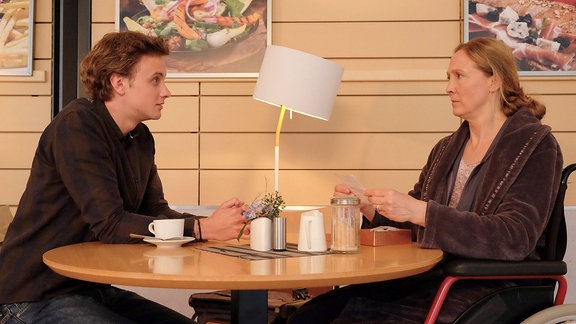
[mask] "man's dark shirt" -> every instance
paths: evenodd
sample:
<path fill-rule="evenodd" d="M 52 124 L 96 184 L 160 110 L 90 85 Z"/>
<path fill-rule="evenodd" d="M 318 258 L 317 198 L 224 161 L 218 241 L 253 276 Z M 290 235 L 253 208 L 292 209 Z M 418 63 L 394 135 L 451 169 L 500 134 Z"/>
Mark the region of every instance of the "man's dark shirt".
<path fill-rule="evenodd" d="M 58 114 L 42 134 L 33 162 L 30 176 L 13 221 L 9 228 L 0 252 L 0 304 L 43 300 L 93 284 L 70 279 L 57 274 L 42 263 L 42 256 L 44 252 L 57 247 L 83 242 L 99 240 L 108 243 L 135 243 L 139 241 L 128 237 L 130 233 L 147 233 L 148 224 L 157 217 L 177 218 L 183 215 L 170 209 L 163 195 L 163 191 L 154 160 L 154 140 L 147 126 L 140 123 L 128 134 L 124 136 L 112 118 L 103 102 L 79 99 L 72 102 Z M 192 219 L 186 219 L 186 231 L 191 232 L 193 224 Z"/>

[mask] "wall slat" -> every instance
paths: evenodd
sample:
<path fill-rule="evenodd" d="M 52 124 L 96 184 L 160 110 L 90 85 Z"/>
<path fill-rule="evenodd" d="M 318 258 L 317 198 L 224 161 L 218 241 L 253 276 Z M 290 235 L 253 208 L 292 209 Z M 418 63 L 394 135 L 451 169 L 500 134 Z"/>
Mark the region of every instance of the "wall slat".
<path fill-rule="evenodd" d="M 0 96 L 0 133 L 5 132 L 39 132 L 43 131 L 50 121 L 52 116 L 51 100 L 50 96 Z"/>
<path fill-rule="evenodd" d="M 356 170 L 367 169 L 417 169 L 422 167 L 431 148 L 446 133 L 413 133 L 399 134 L 395 133 L 385 134 L 372 133 L 298 134 L 289 133 L 280 135 L 280 169 L 352 169 Z M 200 169 L 272 169 L 274 165 L 274 134 L 258 134 L 230 133 L 224 134 L 211 133 L 200 135 Z"/>
<path fill-rule="evenodd" d="M 378 58 L 408 57 L 412 58 L 435 57 L 449 57 L 452 53 L 452 49 L 460 42 L 460 22 L 456 21 L 422 22 L 369 22 L 311 23 L 274 23 L 272 27 L 272 35 L 273 43 L 293 48 L 328 58 Z"/>
<path fill-rule="evenodd" d="M 201 172 L 200 179 L 200 205 L 216 205 L 229 198 L 236 197 L 248 203 L 262 195 L 273 190 L 273 172 L 258 170 L 206 170 Z M 279 188 L 288 205 L 328 205 L 333 194 L 334 187 L 338 182 L 337 174 L 350 174 L 349 170 L 280 170 Z M 368 188 L 377 187 L 392 187 L 402 192 L 408 192 L 418 179 L 419 171 L 409 170 L 389 170 L 369 171 L 357 170 L 352 173 Z"/>
<path fill-rule="evenodd" d="M 282 0 L 273 0 L 272 5 L 272 15 L 273 21 L 285 22 L 336 21 L 404 21 L 439 20 L 458 20 L 460 16 L 460 2 L 451 0 L 419 1 L 407 4 L 405 0 L 363 0 L 359 2 L 354 2 L 347 0 L 292 0 L 288 1 Z"/>
<path fill-rule="evenodd" d="M 179 134 L 169 133 L 155 133 L 154 135 L 156 147 L 156 161 L 158 168 L 171 169 L 194 169 L 198 168 L 198 134 L 190 133 L 183 133 Z"/>
<path fill-rule="evenodd" d="M 167 98 L 162 111 L 162 117 L 158 120 L 146 121 L 146 123 L 153 132 L 197 132 L 199 128 L 198 112 L 199 110 L 199 102 L 198 97 L 180 96 Z"/>
<path fill-rule="evenodd" d="M 459 119 L 453 116 L 447 96 L 343 96 L 337 98 L 329 122 L 293 113 L 292 120 L 287 113 L 282 126 L 282 132 L 429 132 L 450 131 L 456 129 L 459 125 Z M 260 102 L 250 97 L 229 97 L 217 96 L 202 98 L 202 110 L 201 131 L 206 132 L 275 132 L 280 108 Z"/>
<path fill-rule="evenodd" d="M 31 167 L 33 157 L 40 137 L 40 133 L 30 133 L 26 132 L 24 133 L 8 132 L 6 133 L 0 133 L 0 146 L 3 152 L 2 157 L 0 160 L 0 169 L 6 168 L 19 169 L 23 169 Z"/>
<path fill-rule="evenodd" d="M 22 170 L 6 169 L 0 168 L 0 181 L 3 185 L 0 186 L 0 204 L 5 205 L 10 205 L 14 206 L 18 205 L 21 196 L 24 191 L 30 172 L 29 170 Z"/>

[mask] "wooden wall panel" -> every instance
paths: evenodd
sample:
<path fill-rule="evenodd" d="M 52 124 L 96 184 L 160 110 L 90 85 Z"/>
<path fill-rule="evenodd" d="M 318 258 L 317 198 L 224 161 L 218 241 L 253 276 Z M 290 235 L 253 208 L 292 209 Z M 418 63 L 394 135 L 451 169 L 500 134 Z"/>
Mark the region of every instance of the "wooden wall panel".
<path fill-rule="evenodd" d="M 92 45 L 93 45 L 99 40 L 107 33 L 115 31 L 115 24 L 112 22 L 108 23 L 104 23 L 92 24 L 92 32 L 91 37 Z"/>
<path fill-rule="evenodd" d="M 563 151 L 564 163 L 565 166 L 572 163 L 576 163 L 576 132 L 572 131 L 568 132 L 554 133 Z M 576 181 L 572 176 L 569 183 L 569 188 L 566 194 L 565 201 L 566 206 L 576 206 Z"/>
<path fill-rule="evenodd" d="M 399 74 L 397 79 L 403 79 L 401 73 L 405 73 L 412 70 L 417 70 L 425 72 L 430 70 L 435 71 L 442 71 L 442 73 L 434 78 L 437 79 L 445 79 L 446 74 L 445 73 L 449 63 L 449 58 L 447 57 L 436 58 L 432 57 L 428 58 L 389 58 L 391 57 L 382 58 L 381 57 L 368 59 L 362 58 L 350 58 L 342 59 L 334 58 L 329 60 L 344 67 L 346 72 L 350 70 L 377 71 L 397 71 Z M 424 76 L 419 76 L 419 80 L 422 80 Z"/>
<path fill-rule="evenodd" d="M 347 169 L 356 170 L 369 169 L 373 170 L 384 169 L 419 169 L 425 161 L 431 148 L 439 139 L 448 134 L 436 133 L 383 134 L 379 133 L 317 134 L 289 134 L 281 134 L 280 143 L 280 169 Z M 272 169 L 274 165 L 274 134 L 218 134 L 202 134 L 200 140 L 200 168 L 205 169 Z"/>
<path fill-rule="evenodd" d="M 570 94 L 574 94 L 576 89 L 576 78 L 558 77 L 558 78 L 536 79 L 538 78 L 522 78 L 521 82 L 524 89 L 527 94 L 536 95 L 546 94 L 555 95 Z"/>
<path fill-rule="evenodd" d="M 181 79 L 168 79 L 167 82 L 170 91 L 173 96 L 198 96 L 200 93 L 200 83 L 196 81 L 188 81 Z"/>
<path fill-rule="evenodd" d="M 555 132 L 554 134 L 562 150 L 565 164 L 566 165 L 573 163 L 576 163 L 576 132 Z M 576 184 L 576 180 L 572 179 L 575 182 L 571 182 Z"/>
<path fill-rule="evenodd" d="M 42 95 L 51 96 L 51 62 L 48 60 L 34 60 L 33 75 L 31 76 L 0 76 L 0 96 L 5 95 L 13 96 L 16 95 Z"/>
<path fill-rule="evenodd" d="M 424 80 L 446 80 L 446 70 L 450 58 L 387 58 L 374 58 L 366 59 L 354 58 L 338 59 L 329 59 L 345 69 L 343 79 L 352 81 L 377 80 L 417 80 L 420 82 Z"/>
<path fill-rule="evenodd" d="M 325 121 L 296 114 L 289 118 L 289 113 L 285 117 L 282 127 L 282 132 L 385 132 L 412 131 L 450 131 L 456 129 L 459 125 L 459 119 L 453 116 L 449 101 L 447 96 L 343 96 L 336 99 L 332 115 L 329 121 Z M 275 132 L 280 108 L 256 100 L 251 97 L 217 96 L 202 98 L 201 127 L 202 132 Z"/>
<path fill-rule="evenodd" d="M 198 183 L 199 173 L 197 170 L 168 170 L 160 169 L 158 172 L 163 184 L 165 197 L 170 205 L 179 205 L 183 206 L 198 205 L 199 187 Z"/>
<path fill-rule="evenodd" d="M 242 171 L 234 170 L 207 170 L 200 173 L 200 205 L 216 205 L 229 198 L 236 197 L 246 202 L 250 202 L 266 192 L 273 190 L 273 171 L 255 170 Z M 337 174 L 350 174 L 349 170 L 280 170 L 279 188 L 288 205 L 328 205 L 333 192 L 334 187 L 338 182 Z M 368 188 L 375 187 L 385 187 L 394 188 L 402 192 L 408 192 L 418 179 L 419 171 L 410 170 L 392 171 L 388 170 L 370 171 L 359 170 L 352 173 Z"/>
<path fill-rule="evenodd" d="M 252 78 L 247 80 L 223 80 L 216 82 L 212 81 L 202 82 L 202 96 L 227 96 L 244 95 L 251 96 L 254 89 L 256 83 L 255 79 Z"/>
<path fill-rule="evenodd" d="M 461 5 L 459 1 L 449 0 L 423 1 L 416 4 L 402 0 L 363 0 L 361 5 L 351 5 L 350 0 L 292 0 L 288 1 L 282 0 L 271 0 L 273 22 L 304 22 L 365 21 L 394 21 L 459 20 L 461 13 Z M 114 22 L 116 15 L 115 8 L 117 0 L 99 0 L 92 2 L 92 21 L 98 23 Z"/>
<path fill-rule="evenodd" d="M 340 85 L 338 95 L 428 95 L 445 94 L 445 89 L 446 85 L 444 72 L 442 81 L 430 81 L 426 80 L 422 81 L 406 81 L 399 79 L 386 79 L 390 81 L 379 81 L 367 80 L 364 73 L 359 74 L 357 79 L 345 81 Z"/>
<path fill-rule="evenodd" d="M 115 9 L 117 5 L 118 1 L 116 0 L 97 0 L 92 2 L 92 21 L 97 23 L 108 22 L 114 22 L 117 14 Z"/>
<path fill-rule="evenodd" d="M 199 102 L 198 97 L 181 96 L 179 97 L 171 97 L 167 99 L 164 105 L 161 118 L 158 120 L 147 121 L 146 123 L 153 132 L 197 132 L 199 128 L 199 122 L 198 118 L 199 110 Z"/>
<path fill-rule="evenodd" d="M 414 79 L 418 74 L 419 70 L 409 70 L 406 76 L 399 75 L 394 71 L 371 71 L 372 75 L 367 75 L 368 71 L 354 71 L 349 74 L 350 78 L 346 79 L 347 72 L 345 69 L 343 79 L 338 90 L 338 96 L 361 95 L 445 95 L 446 79 L 446 71 L 445 70 L 433 70 L 434 78 L 419 80 Z M 237 95 L 252 96 L 255 85 L 255 81 L 234 80 L 221 81 L 223 82 L 207 81 L 202 83 L 202 96 L 233 96 Z M 378 79 L 377 76 L 384 76 L 387 78 Z M 169 82 L 171 90 L 173 84 Z"/>
<path fill-rule="evenodd" d="M 169 169 L 194 169 L 198 167 L 198 134 L 188 133 L 177 134 L 173 133 L 156 133 L 154 135 L 156 147 L 156 161 L 158 168 Z"/>
<path fill-rule="evenodd" d="M 574 121 L 576 121 L 576 95 L 558 95 L 554 96 L 550 95 L 546 95 L 542 96 L 535 96 L 535 98 L 543 102 L 547 106 L 547 111 L 542 123 L 550 125 L 555 132 L 570 132 L 574 131 Z"/>
<path fill-rule="evenodd" d="M 33 57 L 36 59 L 48 59 L 48 60 L 52 58 L 52 47 L 51 43 L 52 39 L 52 24 L 48 23 L 44 23 L 42 24 L 35 24 L 34 33 Z"/>
<path fill-rule="evenodd" d="M 40 133 L 19 133 L 7 132 L 5 133 L 0 133 L 0 146 L 2 149 L 2 157 L 0 160 L 0 169 L 7 168 L 19 169 L 30 168 L 35 151 L 37 147 L 40 136 Z"/>
<path fill-rule="evenodd" d="M 51 23 L 52 21 L 52 1 L 47 1 L 37 0 L 39 1 L 34 1 L 34 19 L 35 23 Z"/>
<path fill-rule="evenodd" d="M 202 103 L 200 128 L 202 132 L 274 132 L 277 124 L 280 108 L 258 101 L 249 96 L 237 97 L 239 96 L 214 96 L 212 97 L 203 97 L 201 103 Z"/>
<path fill-rule="evenodd" d="M 273 23 L 272 34 L 273 43 L 293 48 L 328 58 L 346 58 L 350 57 L 377 58 L 407 57 L 411 58 L 434 57 L 449 57 L 452 53 L 452 49 L 460 42 L 460 22 L 445 21 L 433 22 L 428 21 L 416 22 L 367 22 L 314 23 Z"/>
<path fill-rule="evenodd" d="M 450 0 L 443 0 L 411 2 L 403 0 L 363 0 L 359 3 L 355 3 L 348 0 L 292 0 L 288 1 L 282 0 L 272 0 L 272 15 L 273 21 L 284 22 L 349 21 L 410 21 L 433 20 L 459 20 L 461 11 L 461 2 Z"/>
<path fill-rule="evenodd" d="M 1 204 L 14 206 L 18 205 L 19 201 L 24 190 L 30 173 L 30 170 L 9 169 L 5 169 L 2 167 L 0 167 L 0 183 L 3 185 L 0 185 L 0 190 Z"/>
<path fill-rule="evenodd" d="M 39 132 L 43 131 L 50 121 L 52 116 L 51 99 L 49 96 L 0 96 L 0 132 Z"/>

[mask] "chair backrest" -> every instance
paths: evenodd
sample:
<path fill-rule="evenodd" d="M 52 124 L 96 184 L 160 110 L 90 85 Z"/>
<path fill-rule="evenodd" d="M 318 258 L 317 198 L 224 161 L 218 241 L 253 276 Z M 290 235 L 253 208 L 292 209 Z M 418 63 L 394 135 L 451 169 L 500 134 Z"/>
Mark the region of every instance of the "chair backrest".
<path fill-rule="evenodd" d="M 564 168 L 562 173 L 559 191 L 558 192 L 550 219 L 544 232 L 545 241 L 545 245 L 539 248 L 539 252 L 543 259 L 549 261 L 562 261 L 566 251 L 567 241 L 567 231 L 565 219 L 564 204 L 565 196 L 568 185 L 568 179 L 570 175 L 576 168 L 576 162 Z"/>

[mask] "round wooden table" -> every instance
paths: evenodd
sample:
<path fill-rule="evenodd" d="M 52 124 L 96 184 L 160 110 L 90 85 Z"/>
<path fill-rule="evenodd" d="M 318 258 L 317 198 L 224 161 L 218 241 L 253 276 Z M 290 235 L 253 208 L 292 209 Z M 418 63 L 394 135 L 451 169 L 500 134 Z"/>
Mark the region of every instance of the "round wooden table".
<path fill-rule="evenodd" d="M 359 253 L 349 254 L 328 254 L 260 260 L 253 261 L 198 249 L 212 246 L 249 244 L 247 241 L 218 242 L 190 243 L 176 249 L 162 249 L 149 244 L 104 244 L 100 242 L 92 242 L 60 247 L 47 252 L 43 256 L 44 263 L 61 275 L 86 281 L 122 285 L 171 288 L 216 289 L 229 289 L 233 291 L 233 302 L 242 313 L 246 307 L 258 307 L 265 310 L 268 289 L 335 286 L 380 281 L 410 276 L 424 272 L 430 269 L 442 259 L 444 253 L 439 250 L 419 248 L 413 244 L 375 247 L 361 246 Z M 241 300 L 245 293 L 249 299 L 247 305 L 242 304 Z M 236 318 L 233 313 L 234 320 L 244 323 L 241 316 Z"/>

